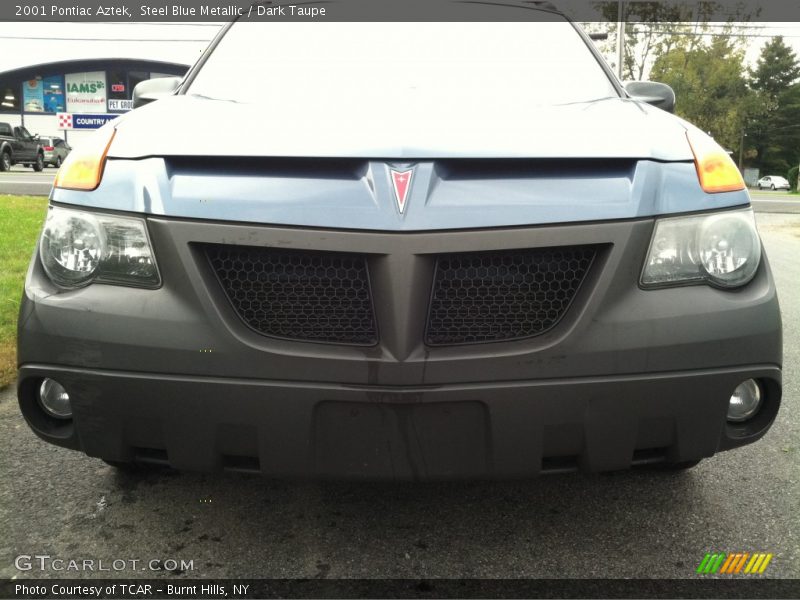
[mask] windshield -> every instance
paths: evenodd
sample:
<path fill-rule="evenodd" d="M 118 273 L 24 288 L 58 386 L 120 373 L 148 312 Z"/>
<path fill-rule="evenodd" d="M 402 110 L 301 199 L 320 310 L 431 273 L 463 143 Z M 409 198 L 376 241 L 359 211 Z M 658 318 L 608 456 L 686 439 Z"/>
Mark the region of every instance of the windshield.
<path fill-rule="evenodd" d="M 537 106 L 573 103 L 619 96 L 607 75 L 574 27 L 565 20 L 560 22 L 354 23 L 332 23 L 236 22 L 216 47 L 187 90 L 189 94 L 292 111 L 293 116 L 334 110 L 338 116 L 362 119 L 390 114 L 431 116 L 431 112 L 447 113 L 448 118 L 468 117 L 497 110 L 497 115 L 528 111 Z"/>

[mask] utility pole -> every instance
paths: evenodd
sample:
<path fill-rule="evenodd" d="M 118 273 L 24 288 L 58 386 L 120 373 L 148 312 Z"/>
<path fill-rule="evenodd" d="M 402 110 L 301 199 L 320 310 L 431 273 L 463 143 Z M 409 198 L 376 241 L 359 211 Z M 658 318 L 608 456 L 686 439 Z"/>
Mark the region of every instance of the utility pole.
<path fill-rule="evenodd" d="M 746 136 L 744 123 L 742 127 L 740 146 L 739 153 L 739 159 L 738 164 L 740 172 L 743 172 L 743 153 L 745 137 Z"/>
<path fill-rule="evenodd" d="M 623 68 L 625 44 L 625 29 L 624 6 L 624 0 L 618 0 L 618 12 L 617 53 L 617 74 L 620 81 L 623 81 Z"/>

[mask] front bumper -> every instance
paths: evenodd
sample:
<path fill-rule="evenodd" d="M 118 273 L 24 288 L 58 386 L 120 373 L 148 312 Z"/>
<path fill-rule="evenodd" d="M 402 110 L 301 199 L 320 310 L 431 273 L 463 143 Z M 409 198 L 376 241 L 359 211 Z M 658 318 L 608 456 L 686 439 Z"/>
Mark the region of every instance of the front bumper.
<path fill-rule="evenodd" d="M 395 388 L 390 387 L 331 385 L 72 369 L 30 364 L 20 371 L 20 400 L 31 427 L 44 439 L 109 460 L 161 462 L 185 470 L 243 470 L 278 476 L 386 479 L 509 478 L 575 470 L 602 471 L 628 468 L 633 465 L 694 460 L 759 439 L 771 425 L 780 404 L 780 369 L 767 366 L 634 376 Z M 41 417 L 35 403 L 36 383 L 46 376 L 58 379 L 72 395 L 75 421 L 66 425 Z M 751 377 L 760 380 L 766 392 L 765 404 L 754 421 L 735 427 L 725 422 L 728 400 L 736 385 Z"/>
<path fill-rule="evenodd" d="M 277 476 L 395 478 L 518 477 L 578 468 L 598 472 L 642 463 L 691 461 L 759 439 L 775 419 L 781 396 L 781 324 L 777 295 L 765 257 L 753 282 L 733 293 L 702 285 L 646 291 L 636 285 L 654 224 L 652 219 L 556 226 L 405 234 L 319 230 L 149 218 L 149 230 L 163 280 L 161 289 L 148 290 L 98 284 L 66 293 L 53 287 L 34 257 L 21 304 L 19 332 L 19 403 L 29 424 L 43 439 L 110 460 L 152 460 L 187 469 L 246 469 Z M 197 245 L 217 243 L 363 253 L 367 256 L 381 341 L 370 348 L 271 339 L 253 332 L 234 313 Z M 530 339 L 449 347 L 428 347 L 422 339 L 435 255 L 445 252 L 592 244 L 602 249 L 567 314 L 552 330 Z M 764 407 L 755 419 L 737 428 L 725 423 L 727 403 L 735 387 L 748 378 L 760 379 L 767 395 Z M 58 379 L 73 397 L 75 419 L 66 424 L 44 418 L 34 394 L 44 376 Z"/>

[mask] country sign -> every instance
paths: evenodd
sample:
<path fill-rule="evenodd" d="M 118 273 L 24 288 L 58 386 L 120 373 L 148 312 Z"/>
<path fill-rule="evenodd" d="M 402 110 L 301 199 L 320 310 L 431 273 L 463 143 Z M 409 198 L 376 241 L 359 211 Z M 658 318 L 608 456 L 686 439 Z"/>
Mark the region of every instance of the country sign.
<path fill-rule="evenodd" d="M 90 129 L 97 129 L 106 123 L 120 116 L 116 114 L 85 114 L 57 113 L 58 127 L 61 130 Z"/>

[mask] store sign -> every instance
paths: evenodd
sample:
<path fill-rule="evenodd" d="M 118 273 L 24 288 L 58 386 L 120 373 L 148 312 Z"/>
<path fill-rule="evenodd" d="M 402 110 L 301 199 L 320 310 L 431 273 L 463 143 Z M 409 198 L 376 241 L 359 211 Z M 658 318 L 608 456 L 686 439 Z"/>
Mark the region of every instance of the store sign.
<path fill-rule="evenodd" d="M 126 111 L 133 110 L 133 100 L 109 99 L 107 105 L 108 103 L 108 111 Z"/>
<path fill-rule="evenodd" d="M 41 77 L 28 80 L 23 83 L 23 110 L 26 112 L 44 112 L 43 83 Z"/>
<path fill-rule="evenodd" d="M 66 91 L 66 104 L 67 112 L 74 113 L 88 112 L 92 113 L 105 112 L 107 99 L 104 70 L 99 72 L 73 73 L 65 75 Z"/>
<path fill-rule="evenodd" d="M 57 113 L 58 130 L 96 129 L 108 122 L 120 116 L 116 114 L 85 114 Z"/>

